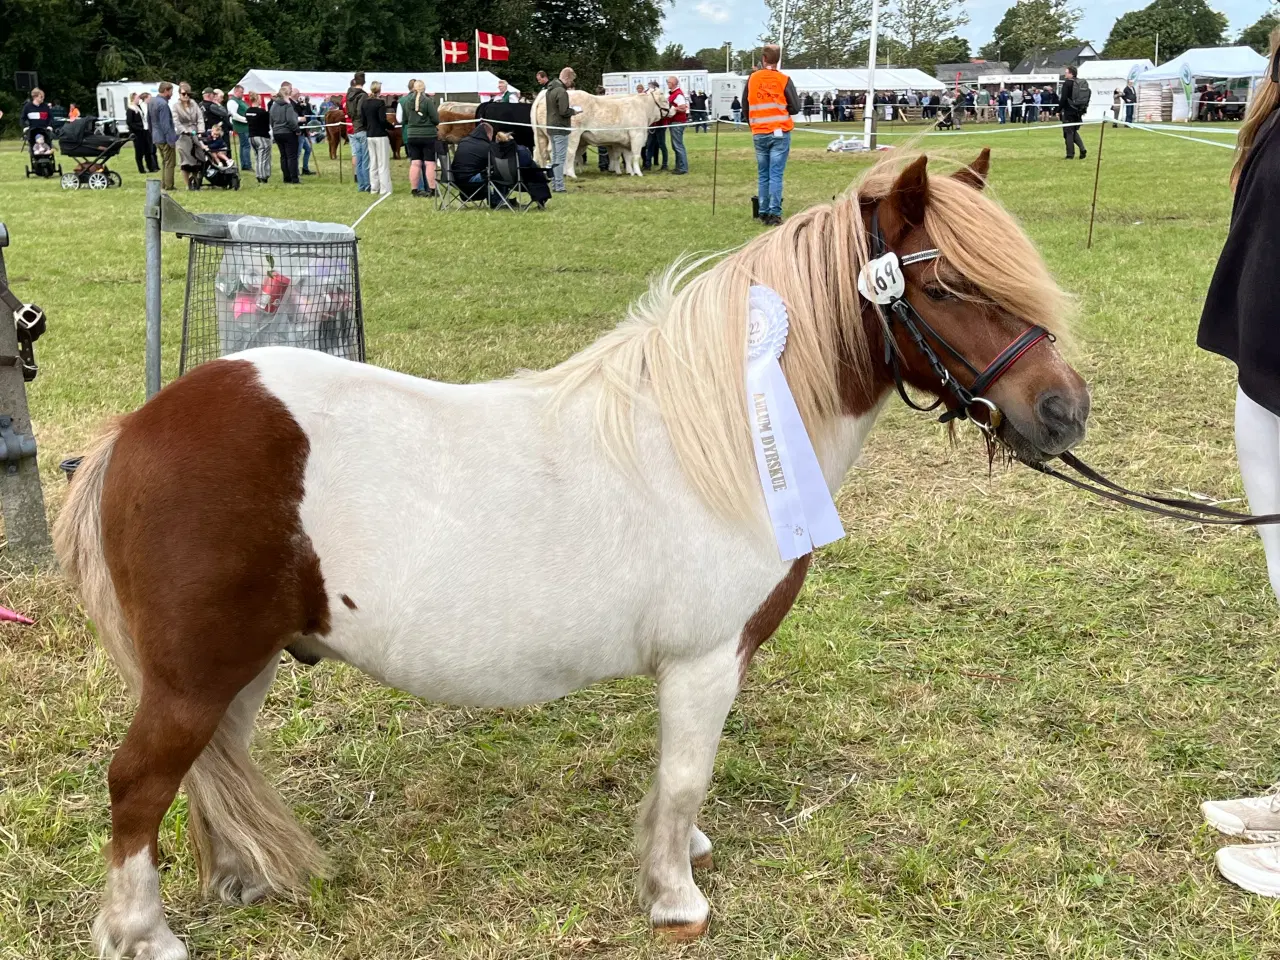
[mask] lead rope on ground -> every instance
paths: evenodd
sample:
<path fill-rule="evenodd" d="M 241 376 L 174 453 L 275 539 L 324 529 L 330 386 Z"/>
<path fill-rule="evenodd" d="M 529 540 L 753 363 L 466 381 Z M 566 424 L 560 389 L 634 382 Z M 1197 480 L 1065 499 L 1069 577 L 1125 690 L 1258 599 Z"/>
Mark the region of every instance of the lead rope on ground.
<path fill-rule="evenodd" d="M 352 229 L 355 229 L 368 215 L 376 207 L 391 196 L 392 192 L 385 192 L 376 200 L 372 202 L 360 217 L 351 224 Z"/>

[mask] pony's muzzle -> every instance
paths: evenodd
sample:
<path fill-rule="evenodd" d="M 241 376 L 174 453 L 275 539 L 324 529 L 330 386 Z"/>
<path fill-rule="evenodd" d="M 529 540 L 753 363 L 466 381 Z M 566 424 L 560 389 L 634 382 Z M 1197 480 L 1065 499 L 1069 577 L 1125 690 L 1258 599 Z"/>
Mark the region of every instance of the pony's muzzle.
<path fill-rule="evenodd" d="M 1037 399 L 1035 406 L 1035 418 L 1036 434 L 1033 440 L 1041 452 L 1050 456 L 1055 456 L 1068 450 L 1084 438 L 1090 409 L 1090 400 L 1087 390 L 1079 391 L 1078 395 L 1067 394 L 1057 390 L 1045 390 Z"/>

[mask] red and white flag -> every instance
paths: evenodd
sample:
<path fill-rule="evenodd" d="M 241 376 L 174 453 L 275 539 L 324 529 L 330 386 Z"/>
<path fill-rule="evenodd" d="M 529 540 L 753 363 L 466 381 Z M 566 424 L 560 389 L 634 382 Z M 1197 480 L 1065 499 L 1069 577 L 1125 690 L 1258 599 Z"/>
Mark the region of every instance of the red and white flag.
<path fill-rule="evenodd" d="M 468 42 L 442 40 L 442 57 L 445 64 L 456 64 L 469 61 Z"/>
<path fill-rule="evenodd" d="M 505 61 L 509 59 L 509 48 L 505 37 L 477 31 L 477 52 L 478 60 L 486 59 L 496 61 Z"/>

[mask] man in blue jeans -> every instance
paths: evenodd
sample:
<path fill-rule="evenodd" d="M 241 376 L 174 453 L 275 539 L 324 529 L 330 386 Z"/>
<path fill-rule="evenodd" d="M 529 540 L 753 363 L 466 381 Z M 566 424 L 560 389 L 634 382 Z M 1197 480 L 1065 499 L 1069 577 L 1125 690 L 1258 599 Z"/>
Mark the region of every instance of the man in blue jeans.
<path fill-rule="evenodd" d="M 793 116 L 800 111 L 800 101 L 792 80 L 780 71 L 781 47 L 775 43 L 762 47 L 763 67 L 750 75 L 743 89 L 742 99 L 752 131 L 758 170 L 758 217 L 767 227 L 781 224 L 783 176 L 790 149 L 791 132 L 794 126 Z"/>
<path fill-rule="evenodd" d="M 370 192 L 367 134 L 365 130 L 360 108 L 367 95 L 363 88 L 365 77 L 363 72 L 358 72 L 353 77 L 343 105 L 352 124 L 352 132 L 350 138 L 357 188 L 359 192 Z"/>

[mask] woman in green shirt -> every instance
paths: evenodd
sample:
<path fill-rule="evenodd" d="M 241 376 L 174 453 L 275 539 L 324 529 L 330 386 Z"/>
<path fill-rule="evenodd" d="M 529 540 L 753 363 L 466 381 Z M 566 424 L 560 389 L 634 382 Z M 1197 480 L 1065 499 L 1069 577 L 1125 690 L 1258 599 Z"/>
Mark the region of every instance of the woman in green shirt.
<path fill-rule="evenodd" d="M 401 98 L 397 106 L 397 120 L 402 124 L 404 141 L 410 164 L 410 185 L 414 196 L 432 197 L 436 195 L 436 163 L 438 113 L 435 102 L 425 91 L 425 81 L 415 80 L 412 85 L 413 89 Z M 421 186 L 425 173 L 425 187 Z"/>

